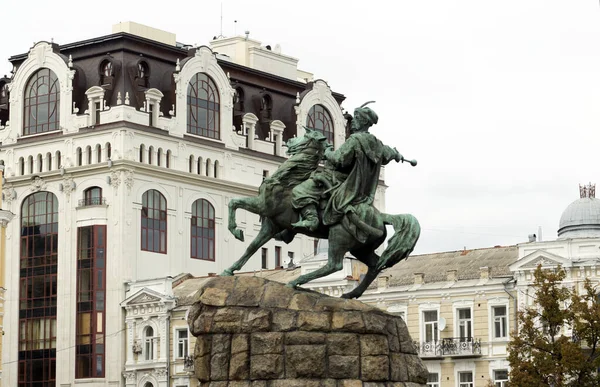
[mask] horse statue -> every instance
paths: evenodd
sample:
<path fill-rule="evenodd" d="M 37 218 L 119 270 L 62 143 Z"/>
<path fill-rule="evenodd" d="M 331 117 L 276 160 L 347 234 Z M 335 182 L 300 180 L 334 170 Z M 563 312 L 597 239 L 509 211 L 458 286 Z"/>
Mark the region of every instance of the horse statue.
<path fill-rule="evenodd" d="M 365 129 L 378 120 L 375 112 L 363 106 L 355 110 L 353 123 L 354 133 L 336 152 L 332 151 L 323 134 L 308 127 L 304 136 L 290 139 L 287 143 L 289 157 L 272 176 L 265 179 L 259 188 L 258 197 L 234 198 L 229 203 L 228 228 L 237 239 L 243 241 L 244 233 L 236 226 L 236 210 L 243 209 L 258 215 L 262 218 L 261 229 L 239 260 L 223 272 L 221 276 L 229 276 L 242 268 L 253 254 L 273 237 L 289 244 L 297 233 L 329 240 L 328 263 L 315 271 L 302 275 L 290 282 L 287 286 L 296 287 L 318 278 L 326 276 L 343 268 L 343 259 L 348 252 L 368 267 L 367 273 L 357 287 L 341 296 L 345 298 L 359 298 L 381 271 L 407 258 L 414 248 L 420 234 L 420 226 L 416 218 L 409 214 L 392 215 L 379 212 L 371 203 L 378 182 L 380 166 L 392 160 L 407 162 L 396 150 L 385 146 Z M 298 194 L 306 191 L 302 187 L 312 185 L 312 190 L 318 192 L 314 223 L 310 226 L 303 227 L 304 210 L 300 211 L 293 201 Z M 340 154 L 348 165 L 344 166 L 343 171 L 367 169 L 357 174 L 342 174 L 344 181 L 340 183 L 339 175 L 330 164 L 326 163 L 324 170 L 333 172 L 321 174 L 317 171 L 324 157 L 335 164 L 337 152 L 346 152 Z M 374 252 L 386 240 L 386 225 L 393 225 L 394 235 L 389 239 L 387 247 L 380 256 Z M 361 187 L 372 196 L 364 198 L 352 193 L 361 191 Z M 336 202 L 344 204 L 341 209 L 336 209 Z M 350 150 L 355 157 L 348 163 Z M 371 169 L 357 165 L 370 165 Z M 411 165 L 416 165 L 416 161 L 410 160 Z M 367 161 L 361 164 L 361 156 Z M 367 157 L 378 162 L 369 162 Z M 360 187 L 347 186 L 351 183 Z"/>

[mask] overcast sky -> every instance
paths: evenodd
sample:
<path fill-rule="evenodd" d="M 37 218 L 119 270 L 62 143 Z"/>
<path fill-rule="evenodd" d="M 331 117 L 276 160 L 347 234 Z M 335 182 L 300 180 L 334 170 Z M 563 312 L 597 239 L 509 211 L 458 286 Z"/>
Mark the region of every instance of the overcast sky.
<path fill-rule="evenodd" d="M 295 1 L 223 0 L 223 35 L 231 36 L 249 29 L 251 37 L 269 45 L 281 44 L 283 53 L 300 59 L 299 67 L 327 81 L 330 86 L 348 97 L 342 106 L 350 110 L 370 99 L 378 102 L 371 106 L 381 118 L 372 131 L 387 144 L 396 147 L 405 157 L 418 159 L 418 167 L 394 164 L 386 168 L 387 213 L 411 212 L 418 218 L 424 231 L 414 253 L 424 253 L 514 244 L 525 241 L 542 226 L 544 239 L 555 239 L 561 213 L 569 203 L 579 198 L 578 183 L 600 182 L 600 6 L 598 0 L 477 0 Z M 91 5 L 80 1 L 1 1 L 3 38 L 0 43 L 0 74 L 10 73 L 9 56 L 26 52 L 35 41 L 54 39 L 55 43 L 64 44 L 111 33 L 111 25 L 123 21 L 133 21 L 176 33 L 178 41 L 190 44 L 207 44 L 213 36 L 220 34 L 220 1 L 123 1 L 103 0 Z"/>

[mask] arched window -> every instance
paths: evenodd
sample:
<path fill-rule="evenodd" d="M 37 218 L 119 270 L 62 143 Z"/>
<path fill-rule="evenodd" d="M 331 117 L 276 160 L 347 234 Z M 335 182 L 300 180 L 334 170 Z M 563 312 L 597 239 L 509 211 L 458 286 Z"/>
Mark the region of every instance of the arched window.
<path fill-rule="evenodd" d="M 145 146 L 142 144 L 141 143 L 139 150 L 139 162 L 144 162 L 145 158 Z"/>
<path fill-rule="evenodd" d="M 171 151 L 169 150 L 167 150 L 166 155 L 166 161 L 165 166 L 166 164 L 166 168 L 170 168 L 171 164 Z"/>
<path fill-rule="evenodd" d="M 154 358 L 154 331 L 152 327 L 149 326 L 145 328 L 144 333 L 144 359 L 147 360 L 153 360 Z"/>
<path fill-rule="evenodd" d="M 219 114 L 220 110 L 218 89 L 212 79 L 203 73 L 198 73 L 192 77 L 189 85 L 187 94 L 188 102 L 187 132 L 193 134 L 216 139 L 220 139 L 220 119 Z"/>
<path fill-rule="evenodd" d="M 60 90 L 58 78 L 52 71 L 46 68 L 42 68 L 32 75 L 27 84 L 25 89 L 24 100 L 24 123 L 23 134 L 28 135 L 52 131 L 59 129 L 59 110 Z"/>
<path fill-rule="evenodd" d="M 47 167 L 47 171 L 51 171 L 52 169 L 52 155 L 49 151 L 46 155 Z"/>
<path fill-rule="evenodd" d="M 105 60 L 101 63 L 100 70 L 101 85 L 109 85 L 113 82 L 114 71 L 112 62 L 109 60 Z"/>
<path fill-rule="evenodd" d="M 25 167 L 24 158 L 22 157 L 20 157 L 18 163 L 19 175 L 21 176 L 25 175 Z"/>
<path fill-rule="evenodd" d="M 34 173 L 34 161 L 33 156 L 30 155 L 28 158 L 28 174 L 30 174 Z"/>
<path fill-rule="evenodd" d="M 101 146 L 102 145 L 98 144 L 95 146 L 96 154 L 96 163 L 101 163 L 102 161 L 102 155 Z"/>
<path fill-rule="evenodd" d="M 106 158 L 107 160 L 111 159 L 112 156 L 111 145 L 110 143 L 106 143 L 105 147 L 106 151 Z"/>
<path fill-rule="evenodd" d="M 219 177 L 219 161 L 217 160 L 215 160 L 214 165 L 214 177 L 217 178 Z"/>
<path fill-rule="evenodd" d="M 244 98 L 245 98 L 243 89 L 241 87 L 237 87 L 234 91 L 235 91 L 234 98 L 234 113 L 239 113 L 244 112 Z"/>
<path fill-rule="evenodd" d="M 91 187 L 85 190 L 84 193 L 84 203 L 83 201 L 84 206 L 100 205 L 103 204 L 102 201 L 102 188 L 95 186 L 96 187 Z"/>
<path fill-rule="evenodd" d="M 57 169 L 61 168 L 62 164 L 61 156 L 61 152 L 60 151 L 56 151 L 56 155 L 55 153 L 56 159 L 56 169 Z"/>
<path fill-rule="evenodd" d="M 87 146 L 86 149 L 86 165 L 91 165 L 92 163 L 92 150 L 91 146 Z"/>
<path fill-rule="evenodd" d="M 77 166 L 81 166 L 83 163 L 83 153 L 81 148 L 79 146 L 76 151 Z"/>
<path fill-rule="evenodd" d="M 204 165 L 202 157 L 199 157 L 197 161 L 197 168 L 196 173 L 201 175 L 203 172 Z"/>
<path fill-rule="evenodd" d="M 153 164 L 153 160 L 154 150 L 153 146 L 150 146 L 148 150 L 148 164 L 152 165 Z"/>
<path fill-rule="evenodd" d="M 19 332 L 17 336 L 18 344 L 18 368 L 29 372 L 19 372 L 18 385 L 27 386 L 41 385 L 48 386 L 53 385 L 56 373 L 57 299 L 57 288 L 59 225 L 58 201 L 55 195 L 49 192 L 42 191 L 29 195 L 23 202 L 21 208 L 20 231 L 20 269 L 17 273 L 20 283 L 19 297 L 18 328 Z"/>
<path fill-rule="evenodd" d="M 37 168 L 37 172 L 43 172 L 43 162 L 42 155 L 40 154 L 38 154 L 36 160 Z"/>
<path fill-rule="evenodd" d="M 137 66 L 136 82 L 138 86 L 144 87 L 148 87 L 148 81 L 150 73 L 148 64 L 144 61 L 140 61 Z"/>
<path fill-rule="evenodd" d="M 194 202 L 192 206 L 191 231 L 191 258 L 215 261 L 215 213 L 214 208 L 206 199 L 199 199 Z"/>
<path fill-rule="evenodd" d="M 189 157 L 189 172 L 192 173 L 193 173 L 194 167 L 194 157 L 195 156 L 191 155 Z"/>
<path fill-rule="evenodd" d="M 334 145 L 334 130 L 333 121 L 330 114 L 324 106 L 318 104 L 311 107 L 308 114 L 306 126 L 312 129 L 315 129 L 322 133 L 327 139 L 330 144 Z"/>
<path fill-rule="evenodd" d="M 209 157 L 206 161 L 205 175 L 208 177 L 209 177 L 212 175 L 213 169 L 212 171 L 213 166 L 212 162 L 210 158 Z"/>
<path fill-rule="evenodd" d="M 157 166 L 161 166 L 162 162 L 163 155 L 163 151 L 162 148 L 158 148 L 157 157 Z"/>
<path fill-rule="evenodd" d="M 141 250 L 167 254 L 167 203 L 165 198 L 158 190 L 149 190 L 144 193 L 142 197 L 141 226 Z"/>
<path fill-rule="evenodd" d="M 262 121 L 267 121 L 271 119 L 272 115 L 272 101 L 271 97 L 267 94 L 266 94 L 262 96 L 260 104 L 260 111 L 259 115 L 260 115 L 259 119 Z"/>

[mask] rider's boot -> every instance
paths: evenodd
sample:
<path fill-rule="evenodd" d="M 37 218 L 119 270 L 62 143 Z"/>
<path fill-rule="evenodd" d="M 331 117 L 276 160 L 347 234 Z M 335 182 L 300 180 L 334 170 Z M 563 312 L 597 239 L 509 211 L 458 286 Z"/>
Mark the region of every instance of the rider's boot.
<path fill-rule="evenodd" d="M 302 228 L 307 229 L 312 232 L 313 232 L 317 229 L 319 225 L 319 221 L 317 209 L 315 204 L 310 204 L 306 206 L 301 210 L 301 216 L 303 220 L 296 222 L 291 225 L 295 228 Z"/>

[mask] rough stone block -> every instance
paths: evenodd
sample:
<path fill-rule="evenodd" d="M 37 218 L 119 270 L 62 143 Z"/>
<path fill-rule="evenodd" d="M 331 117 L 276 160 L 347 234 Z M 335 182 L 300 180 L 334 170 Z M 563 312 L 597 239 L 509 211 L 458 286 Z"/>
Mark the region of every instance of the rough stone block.
<path fill-rule="evenodd" d="M 321 381 L 317 380 L 297 379 L 283 379 L 279 380 L 274 380 L 269 382 L 269 387 L 321 387 Z"/>
<path fill-rule="evenodd" d="M 229 293 L 226 289 L 216 288 L 207 288 L 202 294 L 199 298 L 200 302 L 206 305 L 217 306 L 224 306 Z"/>
<path fill-rule="evenodd" d="M 217 333 L 232 333 L 241 331 L 242 321 L 244 318 L 245 311 L 243 308 L 225 307 L 219 309 L 215 314 L 213 318 L 213 324 L 210 332 Z"/>
<path fill-rule="evenodd" d="M 387 334 L 387 328 L 386 330 L 387 322 L 387 316 L 382 314 L 376 313 L 363 313 L 363 317 L 365 324 L 366 331 L 369 333 Z"/>
<path fill-rule="evenodd" d="M 393 381 L 408 381 L 408 372 L 407 365 L 402 354 L 391 354 L 390 362 L 391 360 L 390 369 L 390 379 Z"/>
<path fill-rule="evenodd" d="M 408 375 L 408 382 L 418 383 L 425 384 L 427 380 L 428 374 L 428 370 L 418 356 L 409 354 L 404 354 L 403 356 L 405 363 L 407 367 Z"/>
<path fill-rule="evenodd" d="M 365 329 L 365 323 L 363 322 L 362 313 L 355 311 L 337 311 L 333 312 L 332 319 L 332 329 L 338 331 L 363 332 Z"/>
<path fill-rule="evenodd" d="M 255 333 L 251 335 L 251 355 L 268 354 L 279 354 L 283 353 L 283 333 L 279 332 L 270 332 L 266 333 Z"/>
<path fill-rule="evenodd" d="M 340 299 L 332 297 L 320 297 L 315 304 L 314 311 L 331 311 L 340 310 L 343 304 L 348 301 L 344 299 Z"/>
<path fill-rule="evenodd" d="M 294 332 L 290 332 L 285 335 L 285 345 L 297 345 L 320 344 L 325 344 L 326 340 L 326 334 L 317 332 L 296 331 Z"/>
<path fill-rule="evenodd" d="M 227 387 L 249 387 L 251 386 L 251 382 L 249 381 L 230 381 Z"/>
<path fill-rule="evenodd" d="M 329 312 L 316 312 L 300 311 L 298 317 L 298 321 L 297 325 L 300 330 L 313 331 L 329 331 L 331 323 L 331 317 Z"/>
<path fill-rule="evenodd" d="M 209 354 L 197 357 L 196 358 L 194 364 L 194 371 L 197 378 L 201 381 L 210 381 L 210 371 L 211 367 L 210 362 L 211 358 Z"/>
<path fill-rule="evenodd" d="M 359 350 L 360 350 L 358 337 L 356 334 L 348 333 L 329 333 L 327 337 L 328 355 L 341 355 L 345 356 L 350 355 L 354 355 L 358 356 L 360 354 Z"/>
<path fill-rule="evenodd" d="M 214 334 L 212 337 L 212 345 L 211 354 L 214 355 L 223 353 L 228 355 L 230 353 L 231 343 L 231 335 L 227 334 Z"/>
<path fill-rule="evenodd" d="M 264 290 L 265 280 L 258 277 L 248 277 L 241 281 L 242 280 L 237 281 L 230 296 L 227 298 L 227 305 L 234 306 L 258 306 L 262 298 Z"/>
<path fill-rule="evenodd" d="M 286 378 L 321 378 L 325 376 L 326 370 L 326 350 L 325 345 L 292 345 L 286 347 L 285 362 Z"/>
<path fill-rule="evenodd" d="M 247 334 L 237 334 L 232 336 L 231 343 L 231 354 L 235 354 L 243 352 L 248 352 L 249 348 L 249 335 Z"/>
<path fill-rule="evenodd" d="M 363 382 L 360 380 L 355 380 L 347 379 L 345 380 L 340 380 L 339 383 L 339 387 L 361 387 L 363 386 Z"/>
<path fill-rule="evenodd" d="M 284 368 L 283 365 L 283 355 L 266 354 L 264 355 L 252 355 L 250 362 L 250 379 L 254 380 L 261 379 L 279 379 L 283 377 Z"/>
<path fill-rule="evenodd" d="M 389 372 L 389 365 L 387 356 L 366 356 L 361 358 L 361 379 L 364 381 L 383 381 L 388 380 Z"/>
<path fill-rule="evenodd" d="M 220 353 L 211 355 L 210 370 L 210 378 L 217 381 L 222 380 L 227 380 L 229 375 L 228 371 L 229 369 L 229 360 L 230 356 L 229 353 Z"/>
<path fill-rule="evenodd" d="M 370 334 L 367 334 L 360 336 L 361 352 L 361 356 L 387 355 L 388 355 L 389 351 L 388 344 L 388 340 L 387 336 L 382 335 Z"/>
<path fill-rule="evenodd" d="M 226 387 L 228 386 L 228 382 L 226 381 L 212 381 L 214 382 L 209 382 L 211 383 L 207 385 L 210 387 Z"/>
<path fill-rule="evenodd" d="M 251 382 L 251 387 L 267 387 L 267 382 L 263 380 L 255 380 Z"/>
<path fill-rule="evenodd" d="M 277 283 L 268 282 L 265 288 L 263 299 L 261 303 L 261 307 L 274 308 L 287 308 L 296 292 L 293 288 L 283 287 Z"/>
<path fill-rule="evenodd" d="M 271 312 L 266 309 L 262 309 L 256 308 L 248 311 L 245 319 L 242 325 L 243 331 L 248 333 L 260 331 L 266 331 L 270 329 Z"/>
<path fill-rule="evenodd" d="M 272 331 L 276 331 L 283 332 L 294 330 L 296 328 L 297 316 L 298 313 L 296 311 L 284 310 L 276 310 L 278 309 L 272 311 L 272 323 L 271 327 Z"/>
<path fill-rule="evenodd" d="M 360 369 L 359 358 L 358 356 L 346 356 L 332 355 L 334 356 L 329 356 L 328 361 L 329 366 L 328 371 L 328 376 L 334 378 L 340 379 L 345 378 L 358 378 Z"/>
<path fill-rule="evenodd" d="M 229 380 L 241 380 L 248 379 L 249 377 L 250 358 L 248 352 L 240 352 L 232 355 L 230 360 L 229 369 Z"/>
<path fill-rule="evenodd" d="M 212 336 L 210 335 L 202 335 L 197 337 L 194 351 L 195 357 L 199 357 L 207 355 L 211 353 L 211 348 Z"/>
<path fill-rule="evenodd" d="M 297 310 L 308 310 L 312 311 L 319 297 L 314 294 L 306 292 L 296 293 L 292 298 L 288 309 Z"/>

